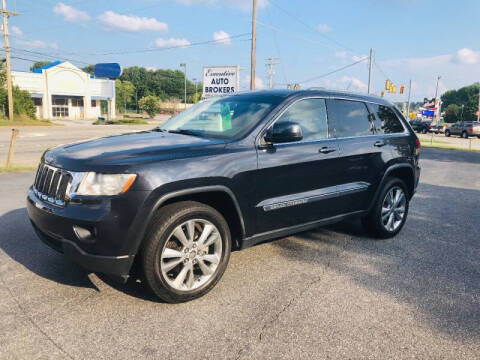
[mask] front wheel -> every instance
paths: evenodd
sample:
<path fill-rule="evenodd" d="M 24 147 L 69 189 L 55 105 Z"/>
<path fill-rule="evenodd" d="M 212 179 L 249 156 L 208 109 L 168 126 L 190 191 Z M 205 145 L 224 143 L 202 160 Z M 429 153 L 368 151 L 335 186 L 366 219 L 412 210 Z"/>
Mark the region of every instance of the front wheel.
<path fill-rule="evenodd" d="M 465 131 L 463 131 L 461 135 L 463 137 L 461 138 L 467 139 L 468 137 L 468 133 Z"/>
<path fill-rule="evenodd" d="M 212 289 L 221 278 L 227 266 L 231 249 L 231 238 L 229 228 L 226 221 L 222 215 L 212 207 L 194 201 L 184 201 L 165 206 L 153 219 L 142 250 L 142 262 L 147 284 L 156 295 L 163 300 L 170 303 L 176 303 L 188 301 L 202 296 Z"/>
<path fill-rule="evenodd" d="M 404 182 L 400 179 L 396 178 L 389 178 L 385 182 L 375 203 L 371 211 L 362 221 L 366 228 L 375 236 L 381 238 L 389 238 L 395 236 L 402 228 L 406 220 L 408 213 L 409 205 L 407 189 Z"/>
<path fill-rule="evenodd" d="M 422 129 L 421 133 L 422 131 L 422 134 L 427 134 L 428 130 L 427 132 L 427 129 Z"/>
<path fill-rule="evenodd" d="M 446 137 L 450 137 L 451 134 L 449 130 L 445 130 L 445 135 Z"/>

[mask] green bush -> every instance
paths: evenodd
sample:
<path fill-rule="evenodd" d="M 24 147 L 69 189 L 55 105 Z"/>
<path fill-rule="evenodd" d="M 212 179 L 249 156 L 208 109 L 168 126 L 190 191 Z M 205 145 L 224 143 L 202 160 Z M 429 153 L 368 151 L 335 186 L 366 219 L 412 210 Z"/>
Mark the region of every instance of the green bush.
<path fill-rule="evenodd" d="M 141 110 L 146 112 L 149 116 L 153 118 L 160 110 L 159 102 L 160 102 L 159 98 L 155 96 L 151 95 L 147 96 L 146 96 L 139 100 L 139 107 Z"/>

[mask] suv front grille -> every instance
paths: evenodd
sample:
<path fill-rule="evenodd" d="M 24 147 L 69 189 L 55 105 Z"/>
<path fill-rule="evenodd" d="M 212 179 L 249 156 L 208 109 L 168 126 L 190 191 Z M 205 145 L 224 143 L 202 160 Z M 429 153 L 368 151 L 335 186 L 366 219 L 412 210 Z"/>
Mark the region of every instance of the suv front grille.
<path fill-rule="evenodd" d="M 67 189 L 71 183 L 72 179 L 72 175 L 67 171 L 42 163 L 39 166 L 37 171 L 33 188 L 35 194 L 43 200 L 58 206 L 64 206 L 66 199 Z"/>

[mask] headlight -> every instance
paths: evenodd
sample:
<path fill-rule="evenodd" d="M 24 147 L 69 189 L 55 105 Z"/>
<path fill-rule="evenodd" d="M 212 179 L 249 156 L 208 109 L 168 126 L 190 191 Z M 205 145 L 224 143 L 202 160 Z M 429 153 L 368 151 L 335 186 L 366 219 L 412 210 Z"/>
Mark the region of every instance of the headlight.
<path fill-rule="evenodd" d="M 80 195 L 98 196 L 105 195 L 116 195 L 125 193 L 131 186 L 136 178 L 136 174 L 104 174 L 92 172 L 84 173 L 80 181 L 77 189 L 72 189 L 75 194 Z"/>

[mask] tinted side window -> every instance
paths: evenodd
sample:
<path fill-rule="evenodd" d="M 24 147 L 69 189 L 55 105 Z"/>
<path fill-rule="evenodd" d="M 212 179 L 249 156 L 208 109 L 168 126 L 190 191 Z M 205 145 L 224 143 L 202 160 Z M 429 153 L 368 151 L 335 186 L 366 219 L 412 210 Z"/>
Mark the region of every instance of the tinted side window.
<path fill-rule="evenodd" d="M 404 129 L 393 109 L 389 107 L 383 105 L 373 104 L 368 104 L 374 113 L 376 118 L 375 122 L 376 132 L 379 133 L 391 134 L 392 133 L 400 133 L 404 132 Z"/>
<path fill-rule="evenodd" d="M 373 134 L 373 125 L 370 119 L 370 115 L 365 103 L 361 102 L 345 100 L 328 100 L 328 112 L 329 118 L 334 125 L 337 137 L 344 137 L 368 135 Z"/>
<path fill-rule="evenodd" d="M 305 99 L 297 102 L 290 106 L 280 117 L 276 122 L 276 124 L 283 122 L 295 122 L 301 126 L 303 134 L 303 140 L 316 140 L 328 138 L 328 126 L 325 101 L 324 99 Z"/>

